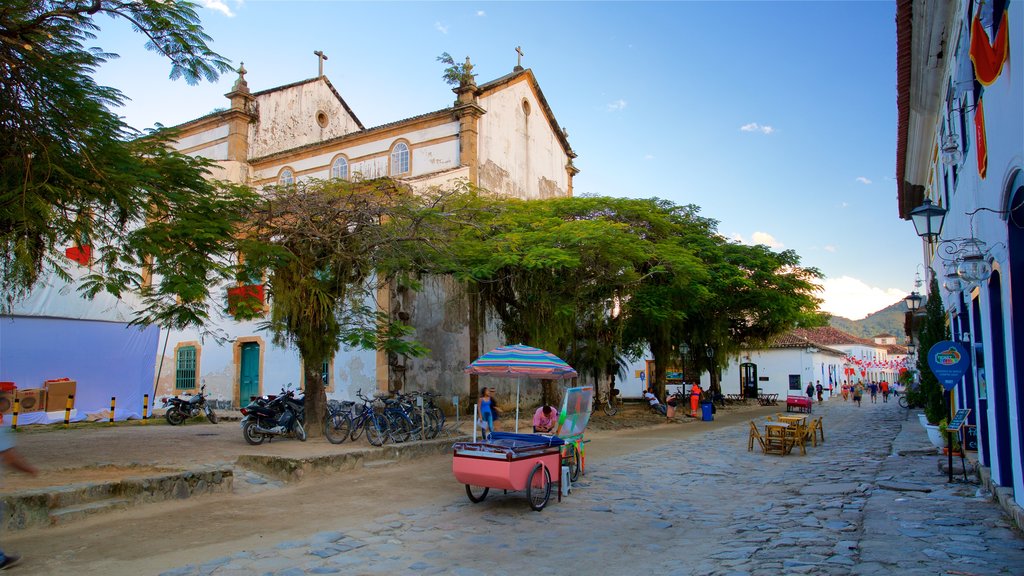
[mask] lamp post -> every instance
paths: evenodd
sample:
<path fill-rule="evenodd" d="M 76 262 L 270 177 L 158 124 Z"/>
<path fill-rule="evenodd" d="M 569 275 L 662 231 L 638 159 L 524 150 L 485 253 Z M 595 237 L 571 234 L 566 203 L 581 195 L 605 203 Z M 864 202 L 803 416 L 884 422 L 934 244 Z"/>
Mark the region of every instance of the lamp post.
<path fill-rule="evenodd" d="M 910 216 L 915 228 L 917 235 L 931 242 L 938 238 L 941 233 L 947 209 L 933 204 L 930 199 L 925 198 L 922 205 L 911 211 Z"/>

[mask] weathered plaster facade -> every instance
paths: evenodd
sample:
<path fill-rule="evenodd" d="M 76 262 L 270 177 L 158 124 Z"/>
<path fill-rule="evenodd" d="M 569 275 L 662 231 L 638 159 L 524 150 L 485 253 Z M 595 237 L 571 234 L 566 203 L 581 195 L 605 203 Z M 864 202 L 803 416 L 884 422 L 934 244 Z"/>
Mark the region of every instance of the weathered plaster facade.
<path fill-rule="evenodd" d="M 340 159 L 347 168 L 346 178 L 392 175 L 418 190 L 466 181 L 500 194 L 524 198 L 546 198 L 571 194 L 574 155 L 563 130 L 559 127 L 531 71 L 518 68 L 510 74 L 479 86 L 471 83 L 455 88 L 457 98 L 452 107 L 366 129 L 325 76 L 250 94 L 243 70 L 228 97 L 231 107 L 179 126 L 176 149 L 218 161 L 213 176 L 255 186 L 276 184 L 286 170 L 296 179 L 332 177 L 332 168 Z M 329 397 L 354 400 L 357 389 L 365 393 L 399 387 L 434 391 L 468 398 L 469 378 L 462 373 L 474 350 L 486 351 L 503 343 L 495 323 L 482 320 L 473 328 L 463 287 L 449 278 L 426 278 L 419 293 L 389 285 L 380 290 L 375 303 L 414 326 L 417 338 L 432 351 L 425 359 L 399 358 L 375 351 L 341 350 L 329 365 Z M 237 405 L 247 399 L 240 398 L 241 345 L 245 342 L 259 342 L 259 393 L 273 393 L 285 386 L 302 384 L 301 361 L 295 350 L 279 348 L 252 322 L 238 322 L 224 317 L 215 329 L 228 336 L 224 344 L 208 339 L 201 345 L 202 367 L 197 379 L 221 405 Z M 175 356 L 166 354 L 160 372 L 160 392 L 173 392 Z M 391 155 L 397 145 L 409 148 L 409 171 L 396 174 Z M 196 332 L 182 331 L 163 335 L 172 351 L 178 342 L 202 340 Z"/>

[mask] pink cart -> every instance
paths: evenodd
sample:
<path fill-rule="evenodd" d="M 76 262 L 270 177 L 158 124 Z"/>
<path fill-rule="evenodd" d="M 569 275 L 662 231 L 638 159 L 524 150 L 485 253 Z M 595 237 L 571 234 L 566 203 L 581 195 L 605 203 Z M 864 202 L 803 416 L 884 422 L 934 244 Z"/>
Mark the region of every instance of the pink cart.
<path fill-rule="evenodd" d="M 531 509 L 541 511 L 548 502 L 552 488 L 552 483 L 556 485 L 559 502 L 561 495 L 561 448 L 564 442 L 560 437 L 535 434 L 520 434 L 496 432 L 485 442 L 461 442 L 454 444 L 453 472 L 457 481 L 465 484 L 467 495 L 472 502 L 479 503 L 485 499 L 490 488 L 520 491 L 525 489 Z"/>

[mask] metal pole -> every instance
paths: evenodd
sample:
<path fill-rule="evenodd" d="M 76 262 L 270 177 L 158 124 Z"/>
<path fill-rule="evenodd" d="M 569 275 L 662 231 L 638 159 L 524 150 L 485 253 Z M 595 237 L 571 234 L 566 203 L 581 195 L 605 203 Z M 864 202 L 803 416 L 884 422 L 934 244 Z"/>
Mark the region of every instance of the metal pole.
<path fill-rule="evenodd" d="M 951 430 L 947 425 L 947 443 L 948 465 L 948 482 L 953 483 L 953 471 L 952 467 L 953 457 L 953 442 L 952 440 L 953 434 Z M 946 397 L 948 422 L 952 424 L 952 390 L 949 390 Z"/>

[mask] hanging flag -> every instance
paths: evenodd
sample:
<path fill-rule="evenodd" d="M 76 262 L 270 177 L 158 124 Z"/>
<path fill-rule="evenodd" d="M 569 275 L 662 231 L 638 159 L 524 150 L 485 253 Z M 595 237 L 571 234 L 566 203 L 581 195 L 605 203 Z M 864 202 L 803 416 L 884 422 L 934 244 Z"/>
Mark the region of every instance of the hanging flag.
<path fill-rule="evenodd" d="M 980 11 L 974 15 L 971 27 L 971 39 L 969 55 L 974 66 L 975 76 L 982 85 L 987 86 L 993 84 L 1000 75 L 1008 56 L 1009 41 L 1008 36 L 1008 11 L 1004 10 L 998 28 L 994 41 L 990 43 L 988 36 L 981 22 Z"/>
<path fill-rule="evenodd" d="M 976 133 L 976 144 L 978 171 L 979 175 L 983 180 L 986 176 L 987 170 L 987 144 L 983 100 L 979 99 L 975 110 L 974 121 Z"/>

